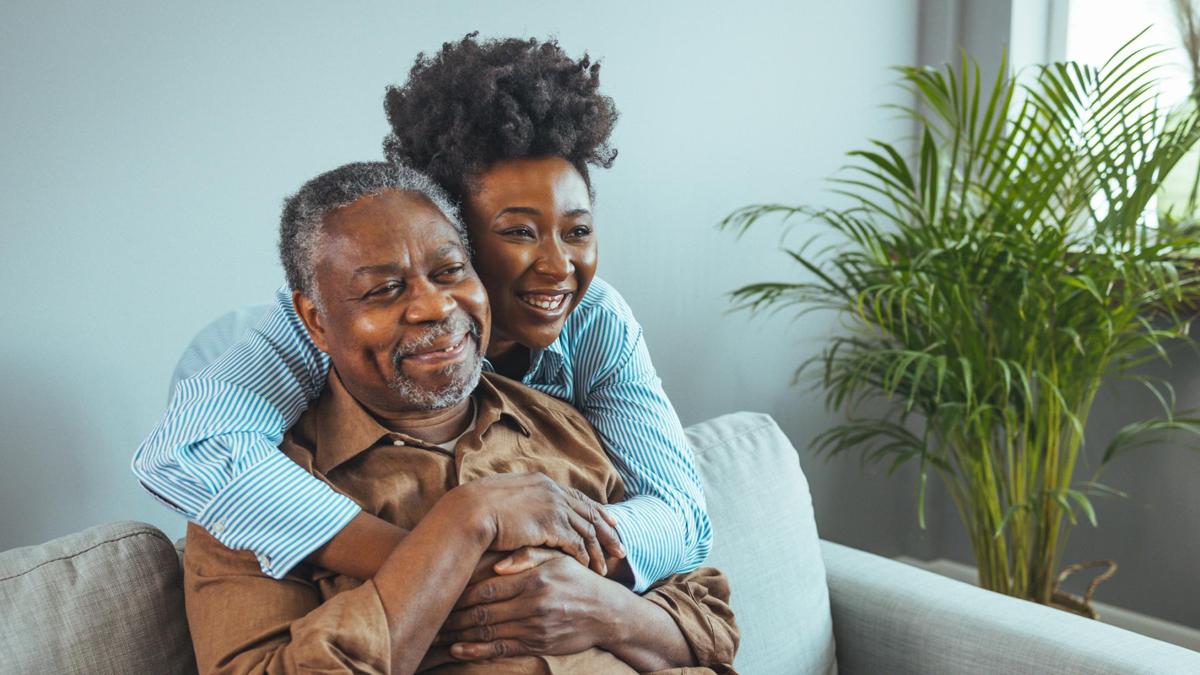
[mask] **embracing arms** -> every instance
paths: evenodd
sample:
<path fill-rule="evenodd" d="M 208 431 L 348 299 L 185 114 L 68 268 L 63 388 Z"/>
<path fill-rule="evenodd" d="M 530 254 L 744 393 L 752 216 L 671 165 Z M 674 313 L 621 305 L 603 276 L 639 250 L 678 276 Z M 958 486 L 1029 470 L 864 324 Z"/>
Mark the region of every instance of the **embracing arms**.
<path fill-rule="evenodd" d="M 626 486 L 625 501 L 605 507 L 615 517 L 635 580 L 633 590 L 644 591 L 661 578 L 697 568 L 708 556 L 713 536 L 702 485 L 694 457 L 677 414 L 664 391 L 651 359 L 642 329 L 624 299 L 609 284 L 595 278 L 581 307 L 571 316 L 560 340 L 563 352 L 569 356 L 575 406 L 592 425 Z"/>
<path fill-rule="evenodd" d="M 305 567 L 278 580 L 265 576 L 250 553 L 227 549 L 199 527 L 190 525 L 184 563 L 189 622 L 201 672 L 244 673 L 288 673 L 314 670 L 412 673 L 418 668 L 440 626 L 463 591 L 485 550 L 511 551 L 526 546 L 547 546 L 584 555 L 583 543 L 544 475 L 494 475 L 450 490 L 386 558 L 376 573 L 363 584 Z"/>
<path fill-rule="evenodd" d="M 229 550 L 196 525 L 190 525 L 185 560 L 185 584 L 189 621 L 201 673 L 243 673 L 344 672 L 411 672 L 447 661 L 530 655 L 576 655 L 602 648 L 641 672 L 699 664 L 723 673 L 731 665 L 738 635 L 728 603 L 728 585 L 720 574 L 708 568 L 664 581 L 643 597 L 586 569 L 574 559 L 557 553 L 544 555 L 532 569 L 504 576 L 487 575 L 467 586 L 486 550 L 512 550 L 522 546 L 582 547 L 573 529 L 546 489 L 544 476 L 494 475 L 449 491 L 385 560 L 377 573 L 363 584 L 322 571 L 294 572 L 279 581 L 263 575 L 249 553 Z M 435 650 L 430 651 L 440 627 L 442 633 Z"/>
<path fill-rule="evenodd" d="M 253 552 L 264 574 L 280 579 L 304 559 L 337 572 L 362 579 L 372 576 L 406 532 L 361 510 L 351 499 L 335 491 L 277 450 L 285 432 L 321 392 L 329 369 L 328 358 L 313 344 L 292 305 L 290 290 L 281 287 L 268 314 L 222 356 L 195 375 L 180 381 L 166 413 L 134 455 L 133 470 L 148 491 L 207 531 L 228 548 Z M 609 520 L 596 524 L 597 534 L 587 542 L 593 570 L 604 570 L 600 546 L 613 556 L 621 547 Z M 580 501 L 571 505 L 585 517 L 591 507 Z"/>

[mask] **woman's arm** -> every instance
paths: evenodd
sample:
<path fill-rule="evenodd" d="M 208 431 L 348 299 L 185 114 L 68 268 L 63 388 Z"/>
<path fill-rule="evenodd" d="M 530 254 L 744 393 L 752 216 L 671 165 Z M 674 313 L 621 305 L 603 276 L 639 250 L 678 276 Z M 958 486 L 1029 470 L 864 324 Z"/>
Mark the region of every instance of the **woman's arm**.
<path fill-rule="evenodd" d="M 264 574 L 280 579 L 305 558 L 327 569 L 361 579 L 372 577 L 406 531 L 360 510 L 354 502 L 306 472 L 277 449 L 284 432 L 322 391 L 329 367 L 328 358 L 313 343 L 293 307 L 290 291 L 285 287 L 277 291 L 274 305 L 260 323 L 224 354 L 193 377 L 180 381 L 166 414 L 133 456 L 133 471 L 150 492 L 205 529 L 229 549 L 253 551 Z M 597 524 L 599 543 L 594 535 L 587 540 L 589 552 L 619 546 L 619 539 L 608 524 Z M 583 514 L 595 508 L 575 498 L 564 503 Z M 603 570 L 604 555 L 591 555 L 595 570 Z"/>
<path fill-rule="evenodd" d="M 662 577 L 695 569 L 707 558 L 712 539 L 712 530 L 694 457 L 676 413 L 666 395 L 652 363 L 642 332 L 627 304 L 615 290 L 597 278 L 588 292 L 589 306 L 570 337 L 578 407 L 596 431 L 626 485 L 625 501 L 604 507 L 615 518 L 634 578 L 634 591 L 642 592 Z"/>
<path fill-rule="evenodd" d="M 268 315 L 213 363 L 179 383 L 165 415 L 133 456 L 133 470 L 146 489 L 177 511 L 206 529 L 226 547 L 253 551 L 265 574 L 279 579 L 318 548 L 327 545 L 353 521 L 340 546 L 323 549 L 318 561 L 332 570 L 365 578 L 378 567 L 404 531 L 361 511 L 351 499 L 337 493 L 284 456 L 277 448 L 285 431 L 319 394 L 328 372 L 328 358 L 315 347 L 294 310 L 289 289 L 281 288 Z M 356 549 L 372 555 L 346 555 Z"/>
<path fill-rule="evenodd" d="M 233 674 L 323 672 L 414 673 L 438 627 L 467 582 L 476 562 L 492 540 L 489 521 L 460 494 L 451 493 L 438 502 L 415 529 L 392 551 L 373 578 L 359 586 L 323 601 L 320 590 L 305 577 L 291 574 L 280 580 L 264 577 L 248 552 L 230 551 L 197 526 L 190 525 L 185 559 L 185 587 L 189 624 L 201 673 Z"/>
<path fill-rule="evenodd" d="M 294 573 L 276 581 L 262 574 L 249 553 L 229 550 L 196 525 L 189 526 L 188 543 L 184 558 L 186 605 L 191 632 L 202 672 L 254 673 L 335 672 L 414 672 L 425 656 L 435 634 L 468 583 L 486 549 L 510 551 L 524 546 L 546 546 L 569 551 L 573 564 L 586 559 L 586 546 L 579 532 L 581 517 L 561 506 L 561 489 L 539 474 L 506 474 L 487 477 L 448 491 L 392 551 L 368 582 L 324 600 L 318 587 L 306 576 Z"/>

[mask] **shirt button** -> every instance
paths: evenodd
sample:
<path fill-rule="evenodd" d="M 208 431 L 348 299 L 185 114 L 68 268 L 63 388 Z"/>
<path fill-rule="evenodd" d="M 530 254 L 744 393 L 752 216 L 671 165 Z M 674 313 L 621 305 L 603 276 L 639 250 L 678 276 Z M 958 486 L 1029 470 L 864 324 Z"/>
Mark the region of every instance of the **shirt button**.
<path fill-rule="evenodd" d="M 260 563 L 260 564 L 265 570 L 269 570 L 271 566 L 271 561 L 269 557 L 265 555 L 261 555 L 257 557 Z"/>
<path fill-rule="evenodd" d="M 392 442 L 394 446 L 405 446 L 406 444 L 404 440 L 398 439 L 394 439 Z"/>
<path fill-rule="evenodd" d="M 226 524 L 224 520 L 221 520 L 212 525 L 211 530 L 214 535 L 219 535 L 223 533 L 226 528 Z"/>

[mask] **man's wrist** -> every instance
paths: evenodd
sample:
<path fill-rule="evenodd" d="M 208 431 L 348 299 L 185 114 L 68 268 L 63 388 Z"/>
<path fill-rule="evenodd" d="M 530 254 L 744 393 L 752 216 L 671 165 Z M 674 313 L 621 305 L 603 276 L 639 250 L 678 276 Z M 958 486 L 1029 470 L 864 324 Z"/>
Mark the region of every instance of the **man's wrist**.
<path fill-rule="evenodd" d="M 608 591 L 601 605 L 603 619 L 602 624 L 605 628 L 604 633 L 600 635 L 597 647 L 614 653 L 635 638 L 636 630 L 635 622 L 630 622 L 631 618 L 637 615 L 637 608 L 635 604 L 641 598 L 617 582 L 610 580 L 602 580 Z"/>

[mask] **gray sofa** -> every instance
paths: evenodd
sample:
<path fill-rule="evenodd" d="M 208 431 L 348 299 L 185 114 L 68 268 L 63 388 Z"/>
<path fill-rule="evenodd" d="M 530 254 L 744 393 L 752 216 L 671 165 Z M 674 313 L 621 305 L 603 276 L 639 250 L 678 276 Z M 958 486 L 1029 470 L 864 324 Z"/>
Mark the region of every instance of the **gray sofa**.
<path fill-rule="evenodd" d="M 1200 673 L 1200 654 L 1059 611 L 1001 596 L 887 559 L 818 539 L 808 489 L 794 449 L 770 416 L 738 412 L 688 428 L 706 488 L 717 538 L 710 562 L 728 573 L 743 641 L 735 665 L 747 675 L 796 673 L 889 674 L 918 673 Z M 43 544 L 0 553 L 0 673 L 195 673 L 184 610 L 178 554 L 170 539 L 150 525 L 128 522 L 99 526 Z"/>

